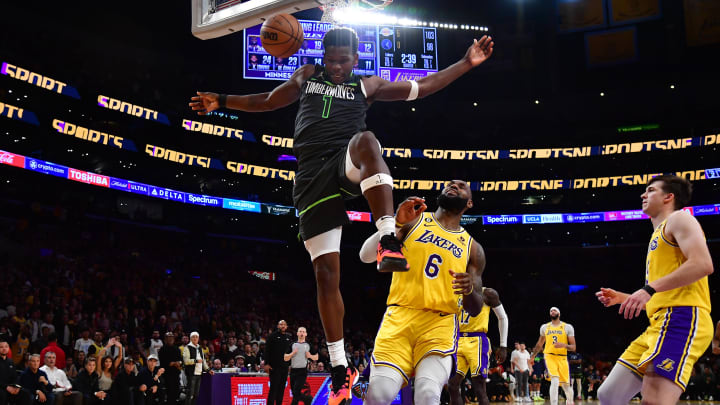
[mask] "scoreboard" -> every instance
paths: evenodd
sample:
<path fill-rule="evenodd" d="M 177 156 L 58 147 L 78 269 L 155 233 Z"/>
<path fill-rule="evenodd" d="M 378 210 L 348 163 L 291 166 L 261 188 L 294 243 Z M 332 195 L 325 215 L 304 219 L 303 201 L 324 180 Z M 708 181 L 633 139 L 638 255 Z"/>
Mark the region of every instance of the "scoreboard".
<path fill-rule="evenodd" d="M 377 75 L 389 81 L 402 81 L 416 79 L 438 71 L 436 29 L 431 27 L 418 27 L 383 25 L 350 25 L 358 33 L 359 41 L 358 53 L 359 61 L 353 72 L 360 75 Z M 243 78 L 274 80 L 287 80 L 297 68 L 305 64 L 322 64 L 323 52 L 322 37 L 333 27 L 330 23 L 306 20 L 299 20 L 303 28 L 305 40 L 298 52 L 287 58 L 277 58 L 267 53 L 262 46 L 260 38 L 260 25 L 245 29 L 244 43 L 245 62 L 243 72 Z"/>

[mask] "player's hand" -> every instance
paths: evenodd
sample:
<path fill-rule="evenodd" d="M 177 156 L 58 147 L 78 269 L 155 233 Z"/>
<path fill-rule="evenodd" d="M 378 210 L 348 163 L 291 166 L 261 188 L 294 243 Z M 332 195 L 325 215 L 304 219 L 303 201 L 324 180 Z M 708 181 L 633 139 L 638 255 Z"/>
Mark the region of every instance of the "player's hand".
<path fill-rule="evenodd" d="M 189 105 L 193 111 L 197 111 L 199 115 L 205 115 L 209 112 L 216 110 L 220 108 L 219 103 L 219 94 L 215 93 L 207 92 L 201 92 L 197 91 L 197 95 L 191 98 L 192 102 L 189 103 Z"/>
<path fill-rule="evenodd" d="M 265 373 L 266 373 L 270 374 L 269 373 L 272 369 L 273 368 L 269 365 L 265 365 L 264 368 Z"/>
<path fill-rule="evenodd" d="M 605 307 L 609 307 L 618 304 L 622 304 L 628 296 L 627 294 L 621 293 L 613 289 L 609 288 L 602 288 L 595 294 L 598 299 Z"/>
<path fill-rule="evenodd" d="M 720 339 L 714 338 L 712 341 L 712 353 L 716 355 L 720 354 Z"/>
<path fill-rule="evenodd" d="M 484 62 L 492 55 L 493 51 L 494 43 L 490 36 L 484 35 L 480 40 L 474 39 L 474 43 L 469 47 L 465 55 L 465 59 L 467 59 L 471 64 L 474 67 Z"/>
<path fill-rule="evenodd" d="M 566 348 L 567 348 L 568 345 L 564 343 L 560 342 L 556 342 L 552 345 L 556 348 L 561 348 L 559 349 Z"/>
<path fill-rule="evenodd" d="M 423 213 L 427 208 L 424 198 L 413 196 L 411 196 L 399 204 L 396 213 L 396 223 L 403 224 L 411 223 Z"/>
<path fill-rule="evenodd" d="M 450 274 L 453 278 L 452 286 L 454 290 L 454 294 L 459 295 L 469 295 L 473 291 L 474 279 L 472 274 L 465 272 L 459 273 L 449 270 Z"/>
<path fill-rule="evenodd" d="M 646 303 L 650 300 L 651 297 L 649 293 L 642 289 L 639 289 L 627 298 L 621 305 L 618 312 L 619 314 L 623 314 L 625 319 L 631 319 L 638 316 L 645 307 Z"/>
<path fill-rule="evenodd" d="M 498 364 L 500 364 L 504 362 L 506 358 L 507 354 L 507 348 L 505 347 L 499 347 L 496 354 L 496 359 Z"/>

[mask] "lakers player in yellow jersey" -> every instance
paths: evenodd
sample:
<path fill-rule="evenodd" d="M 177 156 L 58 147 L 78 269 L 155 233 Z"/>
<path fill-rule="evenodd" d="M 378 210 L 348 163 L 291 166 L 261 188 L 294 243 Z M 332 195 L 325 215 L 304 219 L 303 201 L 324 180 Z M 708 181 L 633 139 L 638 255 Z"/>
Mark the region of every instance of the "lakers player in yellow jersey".
<path fill-rule="evenodd" d="M 545 355 L 544 357 L 546 367 L 551 384 L 549 392 L 551 405 L 558 405 L 559 386 L 562 386 L 566 396 L 566 404 L 572 405 L 574 396 L 570 378 L 570 373 L 567 352 L 576 350 L 576 346 L 575 335 L 573 326 L 560 320 L 560 310 L 556 307 L 551 307 L 549 313 L 551 322 L 542 325 L 540 329 L 540 336 L 529 358 L 534 359 L 536 355 L 542 351 Z"/>
<path fill-rule="evenodd" d="M 497 364 L 504 363 L 507 353 L 508 318 L 496 290 L 489 288 L 483 288 L 483 295 L 484 305 L 478 316 L 472 316 L 463 309 L 460 313 L 457 359 L 455 374 L 448 383 L 451 405 L 459 405 L 464 403 L 460 390 L 460 385 L 469 369 L 473 390 L 480 405 L 489 404 L 486 389 L 486 382 L 492 349 L 487 333 L 491 308 L 498 319 L 499 337 L 500 344 L 497 355 Z"/>
<path fill-rule="evenodd" d="M 637 392 L 642 392 L 643 404 L 675 404 L 685 389 L 695 362 L 710 345 L 713 335 L 713 323 L 709 313 L 711 308 L 707 276 L 713 272 L 713 264 L 701 226 L 693 216 L 681 209 L 691 201 L 692 184 L 680 176 L 659 176 L 650 180 L 642 197 L 642 211 L 649 216 L 654 227 L 647 253 L 644 286 L 630 295 L 603 287 L 596 295 L 605 306 L 620 304 L 619 312 L 627 319 L 637 317 L 642 310 L 646 311 L 650 324 L 643 334 L 633 341 L 621 356 L 605 382 L 600 387 L 598 397 L 602 404 L 626 404 Z"/>
<path fill-rule="evenodd" d="M 465 311 L 474 316 L 481 312 L 483 305 L 481 274 L 486 263 L 482 247 L 459 225 L 462 214 L 473 205 L 469 185 L 465 181 L 455 180 L 448 183 L 438 198 L 438 209 L 433 213 L 426 213 L 424 200 L 412 197 L 400 204 L 396 216 L 398 236 L 403 242 L 403 252 L 410 265 L 409 272 L 393 273 L 385 314 L 375 340 L 368 391 L 365 396 L 365 405 L 386 405 L 392 402 L 401 388 L 414 376 L 414 403 L 426 405 L 439 404 L 441 391 L 451 375 L 453 359 L 457 349 L 458 319 L 458 298 L 461 297 Z M 365 242 L 361 251 L 361 258 L 365 263 L 373 261 L 376 234 Z"/>

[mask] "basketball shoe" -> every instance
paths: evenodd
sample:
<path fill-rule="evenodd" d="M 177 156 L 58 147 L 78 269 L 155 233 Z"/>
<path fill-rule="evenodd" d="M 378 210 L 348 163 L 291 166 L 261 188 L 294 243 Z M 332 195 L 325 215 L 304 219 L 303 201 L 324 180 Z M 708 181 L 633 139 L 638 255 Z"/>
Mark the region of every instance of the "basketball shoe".
<path fill-rule="evenodd" d="M 346 367 L 341 365 L 333 367 L 331 371 L 332 387 L 328 397 L 328 405 L 349 405 L 352 400 L 352 387 L 357 382 L 359 375 L 358 371 L 353 367 L 350 366 Z"/>
<path fill-rule="evenodd" d="M 394 234 L 389 234 L 381 237 L 377 249 L 377 270 L 380 272 L 403 272 L 409 270 L 409 265 L 401 250 L 402 246 L 401 242 L 396 238 Z"/>

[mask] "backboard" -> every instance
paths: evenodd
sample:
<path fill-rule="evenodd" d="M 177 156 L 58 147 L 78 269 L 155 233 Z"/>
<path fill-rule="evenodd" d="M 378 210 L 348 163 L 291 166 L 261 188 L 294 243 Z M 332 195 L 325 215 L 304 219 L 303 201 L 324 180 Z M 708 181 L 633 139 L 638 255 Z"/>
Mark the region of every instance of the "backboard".
<path fill-rule="evenodd" d="M 268 17 L 280 13 L 293 13 L 304 10 L 325 5 L 332 0 L 191 0 L 192 12 L 192 34 L 201 39 L 211 39 L 226 35 L 263 23 Z"/>

